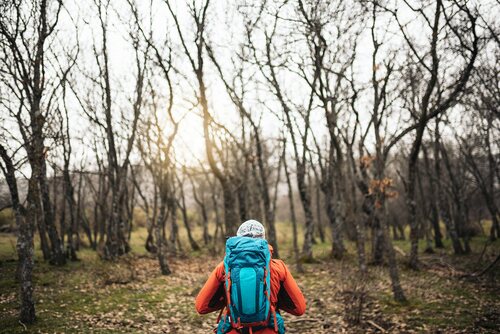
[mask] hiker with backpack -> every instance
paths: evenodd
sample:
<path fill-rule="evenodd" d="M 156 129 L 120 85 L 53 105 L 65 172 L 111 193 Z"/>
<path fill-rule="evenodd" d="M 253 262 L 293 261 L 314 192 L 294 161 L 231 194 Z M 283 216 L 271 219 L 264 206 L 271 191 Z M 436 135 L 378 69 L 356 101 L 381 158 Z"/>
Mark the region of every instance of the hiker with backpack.
<path fill-rule="evenodd" d="M 223 261 L 214 270 L 196 298 L 195 306 L 198 313 L 204 314 L 220 310 L 216 334 L 228 333 L 233 334 L 262 334 L 285 333 L 284 321 L 279 312 L 281 310 L 297 316 L 304 314 L 306 305 L 303 294 L 286 266 L 282 260 L 272 259 L 272 248 L 265 239 L 265 230 L 262 224 L 254 220 L 250 220 L 243 223 L 237 231 L 237 236 L 229 238 L 226 243 L 226 253 Z"/>

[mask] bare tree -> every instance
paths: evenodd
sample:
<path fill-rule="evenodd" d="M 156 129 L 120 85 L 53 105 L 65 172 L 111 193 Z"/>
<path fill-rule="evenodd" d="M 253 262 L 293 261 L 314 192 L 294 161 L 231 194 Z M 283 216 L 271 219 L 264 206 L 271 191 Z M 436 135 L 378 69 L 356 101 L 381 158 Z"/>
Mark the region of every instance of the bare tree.
<path fill-rule="evenodd" d="M 37 218 L 42 226 L 47 229 L 51 247 L 50 259 L 52 263 L 60 265 L 66 263 L 59 234 L 56 227 L 52 205 L 49 195 L 49 187 L 47 179 L 47 165 L 46 161 L 47 151 L 45 144 L 47 133 L 50 128 L 55 102 L 60 85 L 57 79 L 52 78 L 46 73 L 47 67 L 46 60 L 48 56 L 48 43 L 56 30 L 63 1 L 53 1 L 41 0 L 27 5 L 21 1 L 16 1 L 3 4 L 1 10 L 6 14 L 0 21 L 0 29 L 1 43 L 4 50 L 2 60 L 2 82 L 17 100 L 17 110 L 10 109 L 11 116 L 16 120 L 28 161 L 31 168 L 31 177 L 37 181 L 32 183 L 32 198 L 36 203 L 40 199 L 41 205 L 34 203 Z"/>
<path fill-rule="evenodd" d="M 206 0 L 199 2 L 195 1 L 189 5 L 189 13 L 194 22 L 195 27 L 193 46 L 195 51 L 190 51 L 185 33 L 181 27 L 179 21 L 177 14 L 173 11 L 170 1 L 164 0 L 174 21 L 177 32 L 181 41 L 183 51 L 189 62 L 192 71 L 196 78 L 197 86 L 197 103 L 201 110 L 203 119 L 203 124 L 206 152 L 209 165 L 212 171 L 220 183 L 222 188 L 224 204 L 224 211 L 225 233 L 230 235 L 234 235 L 236 231 L 236 223 L 238 220 L 236 209 L 236 200 L 234 194 L 234 185 L 231 179 L 231 173 L 227 166 L 222 166 L 216 159 L 216 152 L 220 153 L 220 149 L 216 145 L 213 132 L 211 130 L 214 124 L 214 120 L 208 108 L 207 90 L 204 77 L 205 69 L 205 44 L 208 10 L 210 1 Z M 224 158 L 219 161 L 224 164 Z"/>
<path fill-rule="evenodd" d="M 255 146 L 254 150 L 243 147 L 244 155 L 244 167 L 242 183 L 247 187 L 249 182 L 248 177 L 248 166 L 256 160 L 256 164 L 258 172 L 257 186 L 262 197 L 262 201 L 264 210 L 264 218 L 267 229 L 268 240 L 273 247 L 273 256 L 279 258 L 279 253 L 275 223 L 275 209 L 272 204 L 273 201 L 271 193 L 272 188 L 270 180 L 271 172 L 266 164 L 265 149 L 265 144 L 262 139 L 261 126 L 258 121 L 261 117 L 255 117 L 247 105 L 246 100 L 247 86 L 251 86 L 249 80 L 245 80 L 244 75 L 246 67 L 251 60 L 251 51 L 243 46 L 236 56 L 236 61 L 232 56 L 233 77 L 229 79 L 225 76 L 221 67 L 215 56 L 212 46 L 206 43 L 207 53 L 215 66 L 230 98 L 236 107 L 242 118 L 242 124 L 243 140 L 245 140 L 244 132 L 245 130 L 245 120 L 248 120 L 252 131 L 251 139 Z M 253 27 L 260 18 L 244 18 L 248 21 L 245 26 L 246 36 L 251 36 Z M 244 199 L 240 199 L 241 206 Z M 246 193 L 240 190 L 239 194 Z"/>
<path fill-rule="evenodd" d="M 374 176 L 368 184 L 364 183 L 365 191 L 373 195 L 371 203 L 364 203 L 370 206 L 370 215 L 375 218 L 371 221 L 373 225 L 372 236 L 374 258 L 377 260 L 384 250 L 387 255 L 389 270 L 394 298 L 398 301 L 405 301 L 406 297 L 400 283 L 399 271 L 397 266 L 396 257 L 389 231 L 387 216 L 387 201 L 391 196 L 392 180 L 386 176 L 386 168 L 390 146 L 400 139 L 396 137 L 385 145 L 384 132 L 384 121 L 388 122 L 390 115 L 391 107 L 394 98 L 389 94 L 390 84 L 393 76 L 394 66 L 394 55 L 390 55 L 383 63 L 379 63 L 380 52 L 383 42 L 378 33 L 378 21 L 377 4 L 373 3 L 371 10 L 372 15 L 370 28 L 371 40 L 373 44 L 371 82 L 371 90 L 373 94 L 373 103 L 371 113 L 370 125 L 367 130 L 372 126 L 375 139 L 375 153 L 373 159 L 362 160 L 362 172 L 366 181 L 366 169 L 373 160 Z"/>
<path fill-rule="evenodd" d="M 455 254 L 462 254 L 464 251 L 461 243 L 459 239 L 458 230 L 455 220 L 452 219 L 444 187 L 444 182 L 441 177 L 443 176 L 442 169 L 442 144 L 440 128 L 441 117 L 436 117 L 435 122 L 433 151 L 434 159 L 434 167 L 437 183 L 436 181 L 437 189 L 439 215 L 444 222 L 447 229 L 447 232 L 450 237 Z"/>
<path fill-rule="evenodd" d="M 177 180 L 179 185 L 179 197 L 180 197 L 177 201 L 178 205 L 180 208 L 182 213 L 182 217 L 187 234 L 188 238 L 191 248 L 195 251 L 199 250 L 200 248 L 198 244 L 193 237 L 192 232 L 191 225 L 190 227 L 189 220 L 187 210 L 186 198 L 184 189 L 184 185 L 185 179 L 181 179 L 176 173 Z M 202 212 L 203 216 L 203 233 L 205 244 L 210 240 L 210 236 L 208 232 L 208 219 L 206 215 L 206 209 L 203 204 Z M 185 175 L 185 168 L 182 169 Z M 193 189 L 194 192 L 194 186 Z"/>
<path fill-rule="evenodd" d="M 110 1 L 96 0 L 94 4 L 98 15 L 100 44 L 95 43 L 93 48 L 95 61 L 98 71 L 97 75 L 91 80 L 97 87 L 102 99 L 102 105 L 97 105 L 87 97 L 84 101 L 80 100 L 82 108 L 89 119 L 103 130 L 105 137 L 104 145 L 107 153 L 107 164 L 106 168 L 108 185 L 111 197 L 111 206 L 106 222 L 106 237 L 103 251 L 104 258 L 114 258 L 129 251 L 128 238 L 129 225 L 126 216 L 127 205 L 126 201 L 128 188 L 127 184 L 131 153 L 133 149 L 137 131 L 137 126 L 143 103 L 144 86 L 147 64 L 149 57 L 150 45 L 143 43 L 135 20 L 129 30 L 129 41 L 134 52 L 135 68 L 135 78 L 134 97 L 131 102 L 130 108 L 125 108 L 132 116 L 125 128 L 118 129 L 113 96 L 114 92 L 108 46 Z M 122 114 L 122 122 L 129 118 Z M 122 133 L 117 137 L 117 131 Z"/>
<path fill-rule="evenodd" d="M 201 223 L 203 230 L 203 236 L 204 244 L 207 245 L 209 244 L 211 237 L 209 233 L 208 226 L 209 221 L 208 220 L 208 215 L 206 203 L 205 198 L 205 193 L 203 190 L 203 185 L 198 181 L 195 185 L 194 176 L 191 172 L 188 176 L 190 180 L 192 191 L 193 198 L 199 208 L 200 212 Z"/>
<path fill-rule="evenodd" d="M 275 44 L 276 42 L 277 29 L 280 21 L 280 12 L 287 3 L 280 3 L 277 9 L 272 9 L 270 25 L 266 25 L 262 30 L 264 41 L 263 50 L 259 50 L 255 41 L 251 39 L 249 42 L 253 57 L 266 83 L 281 109 L 281 116 L 278 116 L 282 121 L 286 128 L 291 140 L 291 147 L 294 153 L 298 190 L 305 215 L 305 235 L 303 247 L 303 259 L 306 261 L 313 261 L 312 243 L 313 235 L 313 227 L 314 221 L 309 190 L 307 184 L 307 170 L 309 161 L 308 152 L 310 133 L 310 118 L 314 93 L 311 89 L 305 106 L 295 106 L 288 98 L 284 88 L 279 79 L 279 73 L 285 66 L 276 65 L 286 58 L 286 54 L 278 50 L 279 46 Z M 299 129 L 295 116 L 300 117 L 302 127 Z"/>
<path fill-rule="evenodd" d="M 409 89 L 407 107 L 410 111 L 414 120 L 412 125 L 407 128 L 408 132 L 415 131 L 415 136 L 412 141 L 408 163 L 406 195 L 409 215 L 411 248 L 409 263 L 412 268 L 418 268 L 418 220 L 416 214 L 416 204 L 415 200 L 417 173 L 417 162 L 427 124 L 433 118 L 449 109 L 455 102 L 465 88 L 473 69 L 479 49 L 480 36 L 476 33 L 476 24 L 477 16 L 471 8 L 465 3 L 459 2 L 451 3 L 447 6 L 443 1 L 439 0 L 435 4 L 434 12 L 429 13 L 430 11 L 424 3 L 421 7 L 413 7 L 408 4 L 409 8 L 414 12 L 417 19 L 421 20 L 431 32 L 430 40 L 423 45 L 429 50 L 425 54 L 420 51 L 424 46 L 417 43 L 410 34 L 406 25 L 402 22 L 396 11 L 390 10 L 410 51 L 408 59 L 410 71 L 415 71 L 410 76 L 410 81 L 419 76 L 423 79 L 419 82 L 426 84 L 418 89 Z M 447 70 L 440 59 L 448 55 L 442 52 L 449 52 L 455 42 L 461 48 L 468 51 L 456 55 L 463 58 L 463 63 L 456 77 L 444 81 L 443 72 Z M 446 40 L 443 36 L 442 30 L 447 31 Z M 418 83 L 411 82 L 412 86 Z"/>
<path fill-rule="evenodd" d="M 299 248 L 298 244 L 297 221 L 295 210 L 295 207 L 293 193 L 293 189 L 290 176 L 290 173 L 288 169 L 286 154 L 286 141 L 284 141 L 283 150 L 283 166 L 285 174 L 285 177 L 288 189 L 288 199 L 290 207 L 290 218 L 292 225 L 292 231 L 293 251 L 298 272 L 304 272 L 300 259 Z"/>
<path fill-rule="evenodd" d="M 321 178 L 320 187 L 325 196 L 326 212 L 330 222 L 333 242 L 332 249 L 332 255 L 336 258 L 341 259 L 345 251 L 343 237 L 345 209 L 342 204 L 346 185 L 344 176 L 345 162 L 345 154 L 339 132 L 340 115 L 349 105 L 348 95 L 351 87 L 346 72 L 352 68 L 352 64 L 356 58 L 357 40 L 363 26 L 362 17 L 353 7 L 349 12 L 346 3 L 338 2 L 322 2 L 308 3 L 304 1 L 298 1 L 298 11 L 300 16 L 303 32 L 310 54 L 309 59 L 303 64 L 299 64 L 299 71 L 318 99 L 321 107 L 324 112 L 328 131 L 329 141 L 324 158 L 316 139 L 318 162 Z"/>
<path fill-rule="evenodd" d="M 461 100 L 461 104 L 467 108 L 467 113 L 471 117 L 463 117 L 461 123 L 465 123 L 470 131 L 460 134 L 456 133 L 460 149 L 470 172 L 473 176 L 484 199 L 492 221 L 490 232 L 490 240 L 500 238 L 499 208 L 496 200 L 500 178 L 500 172 L 497 152 L 499 143 L 494 138 L 498 138 L 499 130 L 500 82 L 500 75 L 495 69 L 500 57 L 500 44 L 492 38 L 497 35 L 493 34 L 490 43 L 486 44 L 483 54 L 472 78 L 472 84 L 468 92 Z"/>
<path fill-rule="evenodd" d="M 18 258 L 18 271 L 20 286 L 20 300 L 21 304 L 20 313 L 20 321 L 29 324 L 35 322 L 35 303 L 33 293 L 33 281 L 32 276 L 34 264 L 34 228 L 35 210 L 34 203 L 36 200 L 36 193 L 34 192 L 36 180 L 31 177 L 28 193 L 28 206 L 26 209 L 21 203 L 16 176 L 16 169 L 13 161 L 4 146 L 0 144 L 0 156 L 3 162 L 0 166 L 8 185 L 11 197 L 12 205 L 15 215 L 15 219 L 18 230 L 17 246 Z"/>

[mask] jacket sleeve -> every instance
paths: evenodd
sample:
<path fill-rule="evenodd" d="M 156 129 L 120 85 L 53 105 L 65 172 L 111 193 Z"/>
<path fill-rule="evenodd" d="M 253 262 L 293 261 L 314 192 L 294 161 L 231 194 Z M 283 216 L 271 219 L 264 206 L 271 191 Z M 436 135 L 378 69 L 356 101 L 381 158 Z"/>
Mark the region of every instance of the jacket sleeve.
<path fill-rule="evenodd" d="M 212 312 L 218 310 L 222 309 L 225 305 L 224 275 L 224 265 L 222 261 L 213 271 L 204 285 L 196 298 L 195 305 L 196 309 L 199 314 L 204 314 Z"/>
<path fill-rule="evenodd" d="M 284 269 L 284 278 L 281 282 L 280 287 L 278 294 L 278 308 L 283 310 L 293 315 L 299 316 L 305 314 L 306 304 L 305 299 L 301 291 L 292 275 L 284 263 L 280 261 Z"/>

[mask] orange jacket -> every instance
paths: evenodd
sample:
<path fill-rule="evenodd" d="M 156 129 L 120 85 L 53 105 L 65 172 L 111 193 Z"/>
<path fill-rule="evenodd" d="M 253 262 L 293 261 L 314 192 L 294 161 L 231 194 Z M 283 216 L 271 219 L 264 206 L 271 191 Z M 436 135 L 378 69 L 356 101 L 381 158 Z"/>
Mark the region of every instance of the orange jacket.
<path fill-rule="evenodd" d="M 282 310 L 297 316 L 304 314 L 306 306 L 305 300 L 301 291 L 290 272 L 282 260 L 272 259 L 270 264 L 271 272 L 271 303 L 276 310 Z M 195 306 L 198 313 L 204 314 L 216 311 L 222 309 L 226 304 L 224 286 L 225 273 L 224 268 L 224 263 L 220 262 L 217 266 L 208 279 L 196 298 Z M 254 332 L 260 334 L 274 333 L 273 329 L 266 329 Z M 234 330 L 229 333 L 238 333 Z"/>

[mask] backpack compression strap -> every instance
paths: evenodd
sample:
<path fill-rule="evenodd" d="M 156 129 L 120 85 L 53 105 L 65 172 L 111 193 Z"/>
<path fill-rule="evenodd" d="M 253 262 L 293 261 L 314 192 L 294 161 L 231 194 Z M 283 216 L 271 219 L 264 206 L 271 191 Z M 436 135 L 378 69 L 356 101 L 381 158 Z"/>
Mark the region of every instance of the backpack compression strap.
<path fill-rule="evenodd" d="M 232 282 L 231 279 L 231 273 L 229 269 L 226 274 L 226 296 L 227 306 L 224 307 L 227 308 L 227 314 L 229 314 L 231 300 L 230 295 L 230 290 Z M 271 302 L 268 292 L 271 289 L 267 289 L 263 292 L 268 300 L 270 307 L 270 316 L 272 313 L 274 325 L 274 331 L 278 334 L 278 329 L 276 313 L 275 309 Z M 244 327 L 241 323 L 240 318 L 235 322 L 232 316 L 230 320 L 232 327 L 238 330 Z M 221 310 L 217 319 L 217 322 L 219 322 L 221 318 L 224 308 Z M 250 334 L 253 334 L 253 330 L 251 326 L 248 326 Z M 266 268 L 264 277 L 267 277 L 268 273 Z M 267 279 L 265 279 L 265 283 L 267 286 Z M 268 320 L 269 322 L 269 317 Z"/>

